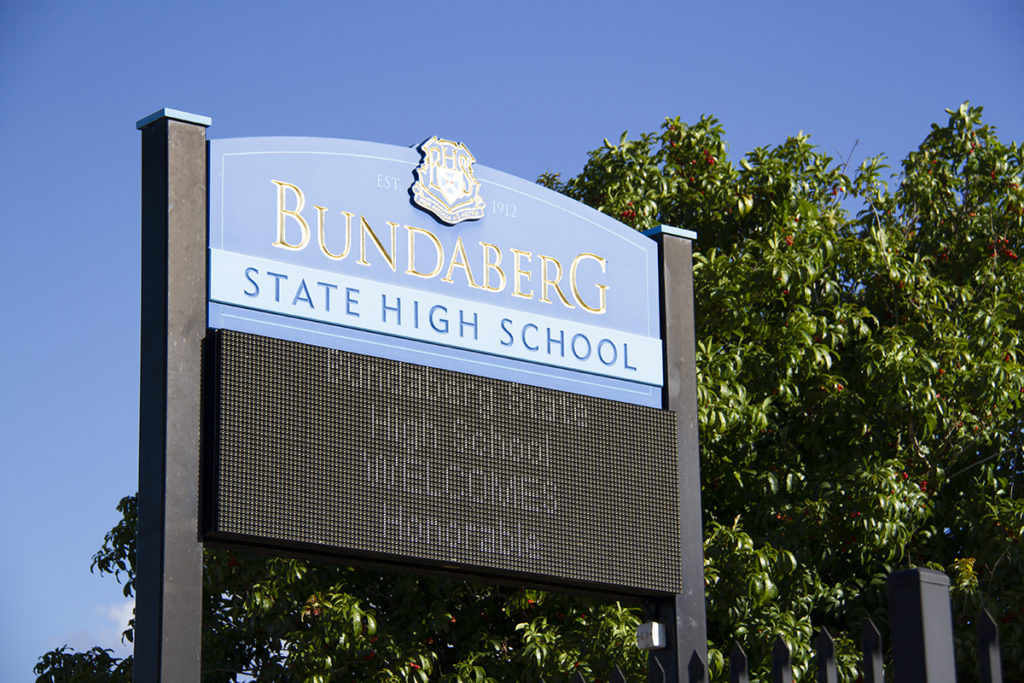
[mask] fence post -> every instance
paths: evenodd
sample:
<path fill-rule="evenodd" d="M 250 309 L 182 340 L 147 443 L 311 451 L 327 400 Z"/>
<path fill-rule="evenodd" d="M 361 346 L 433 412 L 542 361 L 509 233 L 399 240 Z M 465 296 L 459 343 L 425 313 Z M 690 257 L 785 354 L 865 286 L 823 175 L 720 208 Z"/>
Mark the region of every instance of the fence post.
<path fill-rule="evenodd" d="M 667 673 L 658 658 L 654 657 L 649 657 L 649 664 L 648 683 L 669 683 Z"/>
<path fill-rule="evenodd" d="M 827 629 L 823 627 L 816 638 L 815 643 L 817 666 L 817 679 L 818 683 L 838 683 L 835 656 L 835 650 L 834 641 Z"/>
<path fill-rule="evenodd" d="M 749 668 L 747 656 L 741 646 L 735 641 L 730 653 L 729 677 L 730 683 L 749 683 Z"/>
<path fill-rule="evenodd" d="M 689 683 L 708 683 L 708 672 L 706 664 L 697 652 L 693 652 L 688 667 L 688 679 Z"/>
<path fill-rule="evenodd" d="M 861 642 L 863 655 L 862 664 L 862 672 L 864 679 L 864 683 L 884 683 L 884 679 L 881 634 L 871 619 L 866 619 L 863 626 Z"/>
<path fill-rule="evenodd" d="M 791 653 L 789 648 L 781 636 L 778 635 L 772 649 L 772 675 L 774 683 L 792 683 L 793 679 L 791 661 Z"/>
<path fill-rule="evenodd" d="M 887 578 L 890 625 L 893 653 L 893 672 L 895 680 L 901 683 L 956 683 L 956 677 L 951 608 L 948 577 L 941 572 L 923 568 L 916 568 L 896 572 Z"/>
<path fill-rule="evenodd" d="M 977 628 L 978 640 L 978 664 L 981 683 L 1002 683 L 1002 674 L 998 626 L 988 610 L 983 610 L 979 616 Z"/>

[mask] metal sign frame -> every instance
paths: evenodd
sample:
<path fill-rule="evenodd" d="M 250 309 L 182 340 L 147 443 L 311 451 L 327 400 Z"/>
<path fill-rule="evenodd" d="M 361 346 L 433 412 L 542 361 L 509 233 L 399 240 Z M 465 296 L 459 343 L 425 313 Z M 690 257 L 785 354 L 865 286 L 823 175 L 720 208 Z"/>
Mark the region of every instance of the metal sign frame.
<path fill-rule="evenodd" d="M 142 135 L 142 289 L 141 314 L 139 504 L 136 580 L 135 681 L 199 681 L 201 665 L 203 544 L 200 517 L 203 343 L 207 335 L 207 151 L 205 130 L 210 118 L 164 108 L 136 123 Z M 665 379 L 662 406 L 676 414 L 682 591 L 674 597 L 653 600 L 649 606 L 652 617 L 667 624 L 669 647 L 650 653 L 652 680 L 681 681 L 694 660 L 707 661 L 696 400 L 696 383 L 692 296 L 692 233 L 664 227 L 649 234 L 658 244 Z"/>

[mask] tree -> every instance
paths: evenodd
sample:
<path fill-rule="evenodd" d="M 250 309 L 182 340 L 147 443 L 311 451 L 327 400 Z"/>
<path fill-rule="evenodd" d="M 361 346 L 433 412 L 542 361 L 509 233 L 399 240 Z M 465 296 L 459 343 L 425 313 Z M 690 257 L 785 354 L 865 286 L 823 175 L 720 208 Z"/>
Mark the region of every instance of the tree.
<path fill-rule="evenodd" d="M 567 680 L 578 671 L 589 678 L 607 678 L 616 665 L 631 671 L 641 671 L 645 659 L 633 642 L 638 619 L 635 610 L 613 603 L 565 595 L 315 563 L 293 559 L 219 550 L 204 553 L 203 681 L 235 681 L 240 673 L 260 680 L 303 681 L 444 681 Z M 43 656 L 35 669 L 40 681 L 86 681 L 126 683 L 131 680 L 131 658 L 121 661 L 98 648 L 82 654 L 59 649 Z M 118 507 L 124 516 L 93 558 L 93 568 L 121 579 L 126 597 L 134 594 L 135 496 L 123 498 Z M 130 643 L 133 623 L 123 635 Z"/>
<path fill-rule="evenodd" d="M 897 568 L 929 565 L 952 577 L 958 659 L 965 680 L 974 676 L 973 620 L 981 607 L 1000 620 L 1006 680 L 1024 680 L 1024 502 L 1015 480 L 1022 472 L 1024 370 L 1016 347 L 1024 329 L 1024 285 L 1017 254 L 1024 240 L 1021 148 L 1001 141 L 966 102 L 904 160 L 890 188 L 882 158 L 867 159 L 856 171 L 814 148 L 803 134 L 772 148 L 758 148 L 734 165 L 727 158 L 722 128 L 711 116 L 692 124 L 667 119 L 661 131 L 595 149 L 580 175 L 566 181 L 548 174 L 539 181 L 640 229 L 666 224 L 697 230 L 694 265 L 706 568 L 711 670 L 721 679 L 724 653 L 734 639 L 742 642 L 764 679 L 771 640 L 780 633 L 794 651 L 796 678 L 808 681 L 812 631 L 824 626 L 837 635 L 838 661 L 849 678 L 857 659 L 855 640 L 864 616 L 886 627 L 884 577 Z M 210 680 L 232 680 L 234 671 L 295 680 L 501 680 L 562 677 L 576 670 L 602 677 L 616 662 L 638 679 L 645 667 L 631 643 L 637 609 L 557 595 L 215 552 L 207 553 L 204 667 Z M 132 499 L 124 500 L 125 521 L 109 535 L 93 566 L 131 581 Z M 36 667 L 42 680 L 53 680 L 91 655 L 54 651 Z M 97 680 L 119 680 L 111 662 L 99 662 Z"/>
<path fill-rule="evenodd" d="M 902 566 L 927 566 L 949 571 L 953 581 L 959 666 L 973 678 L 973 619 L 982 606 L 1000 619 L 1006 672 L 1024 672 L 1024 502 L 1015 480 L 1022 472 L 1021 400 L 1024 378 L 1017 347 L 1024 328 L 1024 283 L 1017 254 L 1024 240 L 1021 148 L 1003 144 L 966 102 L 906 157 L 892 190 L 882 179 L 883 159 L 868 159 L 853 173 L 797 136 L 772 149 L 757 148 L 735 167 L 728 162 L 720 125 L 708 116 L 691 126 L 669 119 L 659 135 L 646 135 L 593 151 L 582 174 L 564 183 L 550 175 L 541 181 L 644 230 L 662 223 L 696 230 L 695 287 L 706 570 L 712 668 L 721 671 L 722 652 L 736 638 L 756 660 L 765 661 L 774 635 L 781 632 L 797 656 L 796 676 L 807 677 L 812 629 L 856 636 L 864 616 L 885 625 L 884 577 Z M 851 676 L 857 649 L 849 635 L 838 641 L 841 667 Z"/>

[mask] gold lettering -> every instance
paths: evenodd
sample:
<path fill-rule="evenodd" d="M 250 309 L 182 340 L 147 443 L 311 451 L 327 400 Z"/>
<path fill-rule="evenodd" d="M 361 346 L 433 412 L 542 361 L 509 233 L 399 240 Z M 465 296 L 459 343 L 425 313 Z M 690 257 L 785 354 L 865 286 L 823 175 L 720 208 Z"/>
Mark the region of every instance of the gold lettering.
<path fill-rule="evenodd" d="M 350 251 L 351 243 L 351 224 L 354 214 L 344 211 L 340 212 L 345 216 L 345 249 L 339 254 L 335 254 L 329 251 L 326 244 L 325 233 L 325 214 L 327 211 L 327 207 L 314 206 L 318 213 L 318 236 L 319 246 L 323 254 L 327 257 L 334 260 L 344 260 Z"/>
<path fill-rule="evenodd" d="M 521 298 L 532 299 L 533 293 L 532 288 L 528 293 L 521 290 L 521 277 L 525 276 L 526 280 L 530 281 L 532 273 L 521 269 L 521 260 L 524 256 L 527 261 L 531 261 L 531 252 L 525 252 L 514 248 L 509 250 L 514 254 L 514 270 L 513 281 L 514 279 L 513 295 Z"/>
<path fill-rule="evenodd" d="M 399 224 L 388 221 L 387 224 L 391 227 L 390 236 L 390 252 L 386 250 L 380 240 L 364 217 L 360 215 L 360 259 L 356 262 L 361 265 L 368 266 L 372 265 L 366 259 L 366 236 L 368 235 L 377 249 L 384 258 L 392 271 L 396 271 L 396 263 L 394 257 L 396 242 L 396 230 Z"/>
<path fill-rule="evenodd" d="M 479 242 L 483 249 L 483 279 L 482 288 L 494 292 L 499 292 L 504 289 L 506 282 L 506 278 L 504 273 L 500 266 L 502 259 L 502 255 L 500 249 L 495 245 L 489 243 Z M 489 286 L 489 275 L 492 270 L 497 272 L 500 284 L 495 287 Z M 491 261 L 488 255 L 494 255 L 496 259 Z"/>
<path fill-rule="evenodd" d="M 562 267 L 559 261 L 555 258 L 539 254 L 541 261 L 542 294 L 539 301 L 546 303 L 552 303 L 548 296 L 548 291 L 549 287 L 553 287 L 558 296 L 564 305 L 569 308 L 575 307 L 565 296 L 558 285 L 563 273 Z M 554 279 L 548 278 L 548 264 L 555 265 L 555 275 Z"/>
<path fill-rule="evenodd" d="M 456 167 L 456 150 L 446 146 L 441 148 L 442 162 L 445 167 L 453 169 Z"/>
<path fill-rule="evenodd" d="M 301 215 L 305 200 L 302 192 L 296 185 L 276 180 L 270 181 L 278 186 L 277 199 L 277 241 L 273 242 L 271 246 L 294 250 L 301 250 L 307 245 L 310 239 L 310 230 L 307 222 Z M 289 243 L 286 238 L 286 220 L 287 215 L 296 220 L 299 225 L 302 236 L 301 240 L 296 244 Z M 286 203 L 286 192 L 289 188 L 297 198 L 296 208 L 290 210 L 284 208 Z"/>
<path fill-rule="evenodd" d="M 434 234 L 427 230 L 412 226 L 406 225 L 405 227 L 408 233 L 408 265 L 406 270 L 406 274 L 428 279 L 434 277 L 441 271 L 444 261 L 444 254 L 442 245 L 438 239 Z M 414 247 L 416 234 L 421 234 L 426 236 L 432 243 L 435 249 L 436 259 L 435 267 L 428 273 L 423 273 L 416 270 Z"/>
<path fill-rule="evenodd" d="M 599 294 L 599 302 L 597 307 L 592 307 L 583 301 L 582 297 L 579 291 L 577 279 L 577 269 L 580 263 L 585 259 L 593 260 L 598 262 L 601 268 L 602 273 L 606 272 L 606 259 L 590 253 L 580 253 L 573 261 L 570 270 L 570 280 L 571 288 L 575 301 L 584 309 L 592 313 L 598 314 L 602 314 L 606 312 L 606 303 L 608 286 L 603 284 L 596 284 Z"/>
<path fill-rule="evenodd" d="M 452 274 L 453 270 L 457 267 L 462 268 L 465 272 L 469 286 L 473 288 L 481 288 L 476 283 L 470 268 L 464 245 L 460 236 L 457 240 L 446 274 L 442 281 L 445 282 L 453 283 Z"/>

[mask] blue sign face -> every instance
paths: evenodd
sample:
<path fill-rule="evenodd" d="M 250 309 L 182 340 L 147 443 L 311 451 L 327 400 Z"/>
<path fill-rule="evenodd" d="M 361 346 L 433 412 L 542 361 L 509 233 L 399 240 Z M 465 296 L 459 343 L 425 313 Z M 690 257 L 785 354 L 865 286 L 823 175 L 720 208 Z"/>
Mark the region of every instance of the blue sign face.
<path fill-rule="evenodd" d="M 606 398 L 659 407 L 663 377 L 655 242 L 589 207 L 538 185 L 480 165 L 464 145 L 432 137 L 418 149 L 344 140 L 305 138 L 243 138 L 210 140 L 209 325 Z"/>

